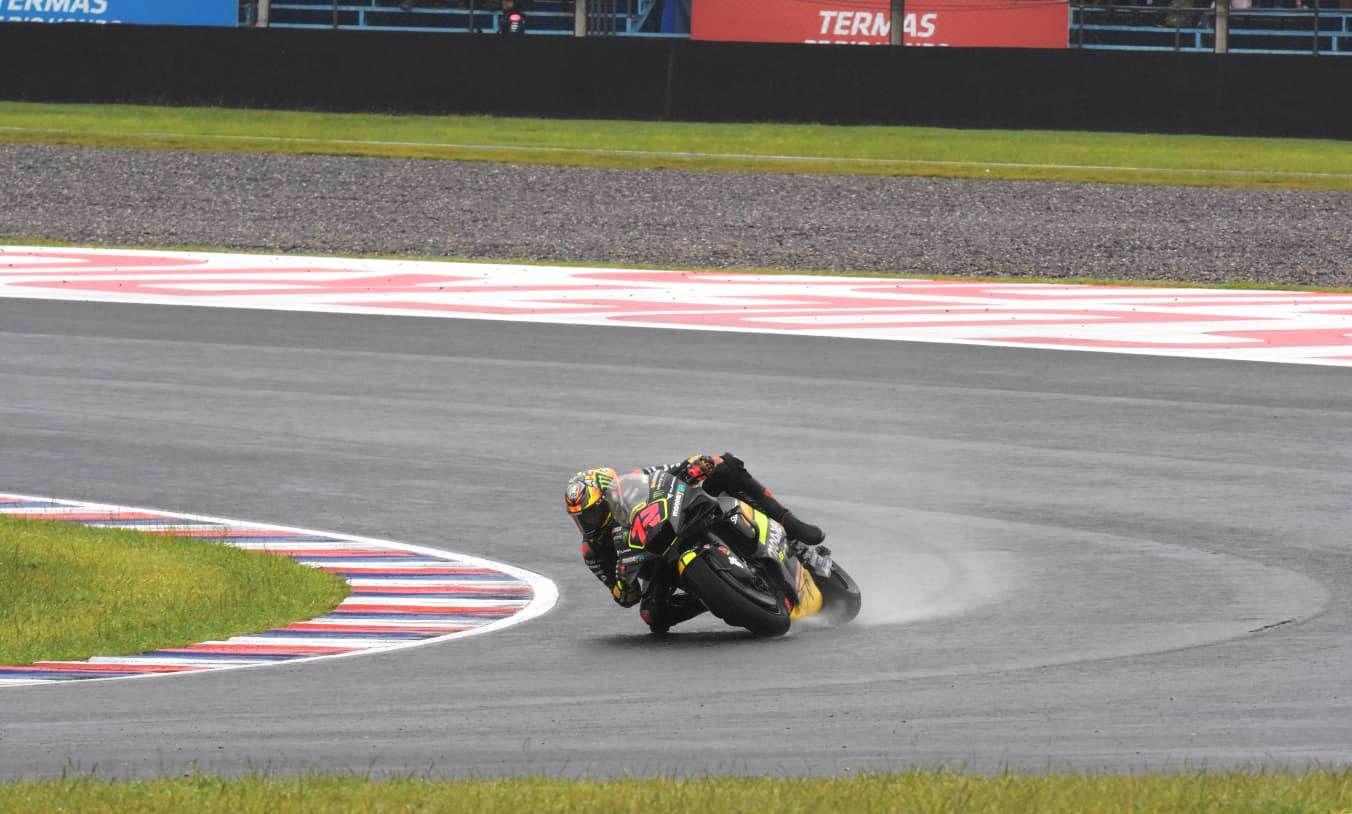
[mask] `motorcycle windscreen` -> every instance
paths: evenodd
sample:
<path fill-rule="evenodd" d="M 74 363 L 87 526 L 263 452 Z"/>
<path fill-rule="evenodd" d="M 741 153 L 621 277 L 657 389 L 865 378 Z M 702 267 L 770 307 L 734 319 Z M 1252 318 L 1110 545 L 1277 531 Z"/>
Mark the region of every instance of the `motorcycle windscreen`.
<path fill-rule="evenodd" d="M 624 542 L 622 546 L 632 550 L 646 550 L 658 554 L 663 553 L 673 540 L 675 535 L 669 523 L 671 508 L 669 500 L 660 494 L 660 490 L 653 481 L 671 477 L 659 475 L 651 478 L 639 471 L 634 471 L 621 477 L 609 496 L 616 506 L 616 519 L 624 533 Z"/>

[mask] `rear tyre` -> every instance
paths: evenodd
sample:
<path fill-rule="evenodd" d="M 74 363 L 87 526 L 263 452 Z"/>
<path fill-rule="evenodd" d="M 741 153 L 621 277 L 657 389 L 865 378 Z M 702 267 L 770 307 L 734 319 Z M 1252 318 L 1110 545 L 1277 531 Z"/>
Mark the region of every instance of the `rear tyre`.
<path fill-rule="evenodd" d="M 830 577 L 825 580 L 818 579 L 817 583 L 823 597 L 822 617 L 832 624 L 845 624 L 852 620 L 859 614 L 862 603 L 862 596 L 857 584 L 843 568 L 833 563 Z"/>
<path fill-rule="evenodd" d="M 724 568 L 717 567 L 708 560 L 720 556 L 716 551 L 705 551 L 685 568 L 683 576 L 689 590 L 697 595 L 711 612 L 731 625 L 745 628 L 756 636 L 767 637 L 781 636 L 789 631 L 791 619 L 782 592 L 770 595 L 738 580 L 733 574 L 734 568 L 726 562 L 720 563 Z"/>

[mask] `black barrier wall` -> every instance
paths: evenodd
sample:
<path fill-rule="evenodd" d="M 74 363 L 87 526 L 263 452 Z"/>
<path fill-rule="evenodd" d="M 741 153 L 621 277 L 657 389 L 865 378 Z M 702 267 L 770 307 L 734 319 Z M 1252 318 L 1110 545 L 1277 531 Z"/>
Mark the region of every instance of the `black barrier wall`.
<path fill-rule="evenodd" d="M 507 40 L 492 36 L 373 32 L 0 24 L 0 98 L 17 100 L 160 103 L 420 113 L 464 112 L 553 116 L 728 121 L 789 121 L 1352 138 L 1352 58 L 1111 52 L 772 45 L 596 38 L 541 37 Z"/>

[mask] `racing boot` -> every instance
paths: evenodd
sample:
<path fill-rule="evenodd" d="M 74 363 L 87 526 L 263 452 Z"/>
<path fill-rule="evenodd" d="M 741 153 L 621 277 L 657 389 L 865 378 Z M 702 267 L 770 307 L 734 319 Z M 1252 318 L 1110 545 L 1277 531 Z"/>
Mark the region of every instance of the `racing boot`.
<path fill-rule="evenodd" d="M 640 607 L 640 615 L 653 634 L 659 635 L 666 634 L 671 627 L 694 618 L 707 610 L 701 601 L 693 595 L 682 593 L 668 595 L 664 600 L 645 600 Z"/>
<path fill-rule="evenodd" d="M 768 516 L 782 524 L 790 538 L 811 545 L 819 545 L 826 537 L 819 527 L 802 521 L 780 503 L 769 489 L 764 486 L 747 471 L 743 462 L 730 453 L 726 451 L 708 479 L 716 489 L 733 494 L 759 508 Z"/>
<path fill-rule="evenodd" d="M 790 538 L 813 547 L 820 544 L 825 540 L 824 532 L 817 526 L 800 521 L 792 512 L 784 510 L 781 516 L 776 518 L 784 527 Z M 772 516 L 767 508 L 767 515 Z"/>

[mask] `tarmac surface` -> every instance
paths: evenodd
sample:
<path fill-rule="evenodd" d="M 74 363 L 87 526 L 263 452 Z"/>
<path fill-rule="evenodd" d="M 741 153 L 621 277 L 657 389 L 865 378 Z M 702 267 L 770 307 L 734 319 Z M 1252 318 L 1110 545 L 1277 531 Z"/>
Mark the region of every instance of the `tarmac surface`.
<path fill-rule="evenodd" d="M 233 673 L 7 689 L 0 694 L 0 778 L 76 772 L 113 776 L 322 770 L 398 775 L 820 773 L 917 767 L 1127 770 L 1342 764 L 1352 760 L 1352 551 L 1348 538 L 1352 467 L 1352 372 L 1335 368 L 801 337 L 31 301 L 0 301 L 0 489 L 330 529 L 489 557 L 542 573 L 559 583 L 561 603 L 545 617 L 499 633 L 404 652 Z M 825 527 L 839 560 L 862 582 L 866 608 L 857 623 L 838 629 L 803 626 L 782 640 L 756 641 L 705 617 L 655 639 L 632 611 L 619 610 L 580 562 L 574 530 L 560 507 L 563 482 L 576 468 L 607 463 L 622 468 L 732 449 L 800 515 Z"/>

